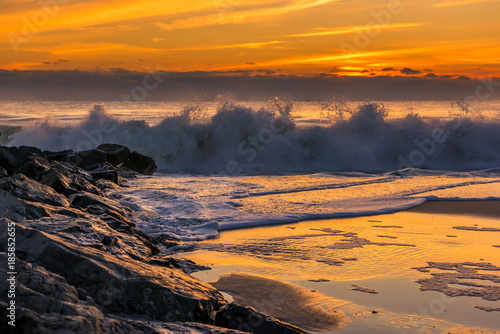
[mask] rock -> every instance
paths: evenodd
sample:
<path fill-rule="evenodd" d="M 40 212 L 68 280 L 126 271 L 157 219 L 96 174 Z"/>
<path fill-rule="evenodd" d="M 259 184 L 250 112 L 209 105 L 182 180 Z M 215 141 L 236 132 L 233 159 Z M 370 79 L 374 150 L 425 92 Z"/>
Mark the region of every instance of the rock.
<path fill-rule="evenodd" d="M 91 174 L 94 180 L 98 180 L 103 179 L 110 181 L 116 184 L 118 183 L 118 178 L 119 176 L 117 171 L 113 169 L 110 169 L 108 166 L 104 165 L 99 165 L 98 167 L 92 170 L 90 170 L 90 174 Z"/>
<path fill-rule="evenodd" d="M 163 266 L 169 268 L 175 268 L 179 269 L 188 274 L 195 272 L 206 270 L 210 270 L 210 267 L 198 265 L 192 261 L 188 259 L 182 259 L 170 257 L 163 258 L 153 258 L 148 261 L 149 264 Z"/>
<path fill-rule="evenodd" d="M 57 152 L 53 152 L 45 151 L 47 158 L 51 161 L 55 161 L 62 162 L 71 163 L 81 168 L 87 169 L 87 168 L 102 164 L 104 164 L 107 160 L 107 154 L 101 150 L 93 149 L 95 150 L 90 150 L 75 152 L 72 150 L 68 150 Z"/>
<path fill-rule="evenodd" d="M 16 258 L 15 272 L 17 272 L 16 279 L 16 327 L 9 326 L 5 320 L 0 323 L 0 332 L 5 333 L 99 333 L 139 333 L 128 323 L 107 317 L 96 307 L 91 298 L 79 299 L 80 293 L 62 277 L 48 271 L 42 267 L 28 263 Z M 0 292 L 2 296 L 6 295 L 8 274 L 3 266 L 0 270 Z M 7 303 L 0 301 L 3 319 L 7 318 Z M 7 263 L 6 253 L 0 253 L 1 263 Z"/>
<path fill-rule="evenodd" d="M 97 188 L 98 188 L 102 191 L 104 191 L 112 189 L 119 189 L 120 187 L 115 183 L 111 181 L 104 179 L 99 179 L 96 183 Z"/>
<path fill-rule="evenodd" d="M 132 315 L 140 314 L 149 318 L 168 322 L 181 321 L 194 321 L 204 323 L 213 323 L 217 312 L 225 303 L 219 292 L 210 285 L 197 280 L 179 270 L 150 265 L 134 260 L 123 261 L 105 252 L 95 249 L 80 246 L 56 236 L 50 235 L 16 223 L 16 253 L 21 260 L 43 268 L 49 272 L 61 276 L 69 285 L 83 289 L 103 313 L 112 313 Z M 4 219 L 0 221 L 0 252 L 7 252 L 7 231 L 8 221 Z M 76 290 L 68 297 L 76 301 L 78 297 Z M 63 315 L 72 313 L 58 312 Z"/>
<path fill-rule="evenodd" d="M 24 146 L 16 147 L 12 147 L 0 146 L 0 165 L 8 171 L 9 175 L 13 173 L 23 164 L 24 160 L 30 156 L 37 156 L 44 157 L 43 153 L 40 149 L 33 147 Z"/>
<path fill-rule="evenodd" d="M 107 160 L 111 165 L 116 166 L 120 165 L 124 162 L 130 157 L 131 153 L 130 149 L 125 146 L 117 144 L 102 144 L 96 149 L 103 151 L 107 154 Z"/>
<path fill-rule="evenodd" d="M 151 247 L 151 242 L 143 239 L 138 233 L 117 231 L 112 229 L 102 220 L 87 215 L 80 218 L 72 219 L 68 218 L 50 219 L 45 218 L 39 220 L 23 222 L 24 226 L 38 230 L 63 238 L 81 246 L 86 246 L 101 250 L 126 260 L 135 259 L 143 262 L 148 260 L 154 253 Z"/>
<path fill-rule="evenodd" d="M 96 149 L 94 150 L 90 150 L 77 152 L 77 154 L 80 159 L 80 163 L 75 165 L 84 169 L 88 169 L 97 165 L 101 165 L 107 162 L 107 156 L 106 152 Z"/>
<path fill-rule="evenodd" d="M 0 178 L 7 177 L 8 175 L 7 170 L 5 168 L 1 167 L 0 168 Z"/>
<path fill-rule="evenodd" d="M 78 208 L 84 209 L 92 206 L 96 206 L 110 210 L 117 213 L 122 216 L 126 216 L 131 214 L 131 210 L 128 208 L 123 206 L 119 203 L 111 199 L 92 194 L 85 192 L 80 192 L 70 196 L 71 204 Z M 104 213 L 105 211 L 101 211 Z"/>
<path fill-rule="evenodd" d="M 45 174 L 51 169 L 51 165 L 47 159 L 43 157 L 31 156 L 26 159 L 21 167 L 17 169 L 16 173 L 22 173 L 28 177 L 39 181 L 43 176 Z"/>
<path fill-rule="evenodd" d="M 129 169 L 138 173 L 146 175 L 152 175 L 157 168 L 155 161 L 151 158 L 134 151 L 127 160 L 123 163 L 122 167 Z"/>
<path fill-rule="evenodd" d="M 22 174 L 17 174 L 7 178 L 0 179 L 0 189 L 7 191 L 17 198 L 34 202 L 38 202 L 56 206 L 63 206 L 65 207 L 70 206 L 68 200 L 53 189 L 47 186 L 27 177 Z"/>
<path fill-rule="evenodd" d="M 59 193 L 68 197 L 73 194 L 77 193 L 81 191 L 85 191 L 90 193 L 101 194 L 101 191 L 96 186 L 92 184 L 93 180 L 91 175 L 87 172 L 71 164 L 67 163 L 53 162 L 49 171 L 44 174 L 40 182 L 52 188 Z"/>
<path fill-rule="evenodd" d="M 270 333 L 277 334 L 306 334 L 308 333 L 299 328 L 257 311 L 250 307 L 245 307 L 232 303 L 230 303 L 223 307 L 217 314 L 215 324 L 217 326 L 238 330 L 250 333 L 261 334 L 266 334 Z"/>

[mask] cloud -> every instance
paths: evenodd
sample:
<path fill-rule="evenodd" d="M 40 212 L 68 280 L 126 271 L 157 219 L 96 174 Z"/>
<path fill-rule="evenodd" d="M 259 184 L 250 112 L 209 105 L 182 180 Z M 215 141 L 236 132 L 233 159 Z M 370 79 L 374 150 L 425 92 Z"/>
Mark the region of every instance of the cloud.
<path fill-rule="evenodd" d="M 384 68 L 380 71 L 395 71 L 395 69 L 391 67 L 386 67 L 388 68 Z"/>
<path fill-rule="evenodd" d="M 232 92 L 238 99 L 261 101 L 274 94 L 288 94 L 299 100 L 318 99 L 331 95 L 331 91 L 337 91 L 347 100 L 452 100 L 458 95 L 467 95 L 476 88 L 478 82 L 474 80 L 467 81 L 449 80 L 432 80 L 421 77 L 408 77 L 404 76 L 392 77 L 387 76 L 353 77 L 337 76 L 330 73 L 314 76 L 298 76 L 283 74 L 274 74 L 263 67 L 257 70 L 170 72 L 158 88 L 148 92 L 148 100 L 190 100 L 194 97 L 202 97 L 207 100 L 211 100 L 222 91 Z M 16 70 L 0 70 L 0 99 L 63 100 L 114 101 L 127 94 L 138 85 L 143 85 L 144 77 L 151 74 L 114 67 L 113 71 L 47 70 L 43 71 L 39 70 L 24 71 Z"/>
<path fill-rule="evenodd" d="M 374 25 L 358 26 L 342 27 L 324 31 L 288 35 L 288 37 L 299 37 L 322 36 L 345 34 L 363 31 L 376 31 L 382 29 L 390 29 L 405 28 L 422 26 L 422 23 L 405 23 L 401 24 L 380 24 Z"/>
<path fill-rule="evenodd" d="M 242 10 L 238 11 L 238 7 L 232 6 L 229 10 L 219 9 L 217 13 L 209 15 L 192 17 L 185 19 L 180 19 L 176 20 L 171 23 L 154 22 L 153 25 L 167 31 L 181 29 L 204 27 L 209 26 L 233 24 L 242 24 L 252 22 L 257 22 L 267 18 L 275 18 L 276 16 L 320 6 L 332 4 L 341 1 L 339 0 L 298 0 L 283 6 L 267 8 L 263 8 L 248 10 Z"/>
<path fill-rule="evenodd" d="M 244 43 L 229 45 L 211 45 L 195 47 L 185 48 L 178 48 L 172 49 L 170 50 L 177 51 L 188 51 L 211 50 L 222 49 L 243 48 L 256 49 L 265 47 L 266 46 L 279 44 L 286 43 L 282 41 L 269 41 L 267 42 L 248 43 Z"/>
<path fill-rule="evenodd" d="M 424 77 L 433 79 L 438 78 L 438 75 L 437 75 L 433 73 L 429 73 Z"/>
<path fill-rule="evenodd" d="M 456 79 L 463 81 L 470 81 L 471 79 L 470 77 L 461 75 L 462 76 L 460 76 Z"/>
<path fill-rule="evenodd" d="M 403 74 L 408 75 L 414 75 L 422 73 L 420 72 L 422 71 L 414 70 L 406 67 L 399 71 Z"/>
<path fill-rule="evenodd" d="M 449 79 L 454 77 L 454 75 L 441 75 L 440 78 L 443 79 Z"/>
<path fill-rule="evenodd" d="M 59 60 L 53 62 L 47 61 L 42 62 L 42 64 L 47 65 L 56 65 L 64 63 L 68 63 L 71 61 L 63 59 L 59 59 Z"/>
<path fill-rule="evenodd" d="M 451 1 L 448 1 L 440 2 L 436 4 L 432 5 L 432 7 L 452 7 L 457 6 L 470 5 L 487 2 L 495 2 L 498 0 L 455 0 Z"/>

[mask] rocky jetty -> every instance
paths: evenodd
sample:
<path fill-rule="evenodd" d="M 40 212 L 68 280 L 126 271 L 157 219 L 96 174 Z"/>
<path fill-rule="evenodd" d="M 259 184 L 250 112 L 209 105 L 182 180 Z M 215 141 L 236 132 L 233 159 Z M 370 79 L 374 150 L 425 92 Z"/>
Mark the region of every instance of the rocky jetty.
<path fill-rule="evenodd" d="M 131 209 L 107 195 L 107 191 L 126 186 L 127 179 L 142 174 L 151 175 L 157 169 L 154 160 L 120 145 L 104 144 L 94 150 L 79 152 L 70 151 L 50 152 L 31 147 L 0 147 L 0 296 L 0 306 L 3 320 L 0 324 L 0 333 L 244 333 L 304 333 L 302 330 L 249 308 L 228 304 L 215 288 L 192 277 L 188 273 L 201 269 L 195 263 L 165 256 L 170 241 L 154 239 L 138 230 L 131 219 L 133 213 Z M 11 295 L 12 289 L 9 279 L 15 276 L 15 298 Z M 11 246 L 15 238 L 15 253 Z M 15 327 L 7 323 L 14 319 Z M 15 312 L 10 310 L 14 300 Z"/>

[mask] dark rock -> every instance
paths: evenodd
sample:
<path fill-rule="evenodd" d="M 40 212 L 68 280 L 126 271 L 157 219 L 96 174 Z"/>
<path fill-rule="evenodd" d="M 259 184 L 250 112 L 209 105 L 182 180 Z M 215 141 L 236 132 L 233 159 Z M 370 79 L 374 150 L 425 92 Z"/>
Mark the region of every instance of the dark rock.
<path fill-rule="evenodd" d="M 117 144 L 103 144 L 96 148 L 107 153 L 107 161 L 114 166 L 118 166 L 124 162 L 130 157 L 131 153 L 130 149 L 125 146 Z"/>
<path fill-rule="evenodd" d="M 0 178 L 7 177 L 8 175 L 7 170 L 5 168 L 1 167 L 0 168 Z"/>
<path fill-rule="evenodd" d="M 62 277 L 50 272 L 42 267 L 28 263 L 16 258 L 15 272 L 17 272 L 16 279 L 16 327 L 9 326 L 5 320 L 0 323 L 0 333 L 7 333 L 138 333 L 129 323 L 106 317 L 94 304 L 92 300 L 86 297 L 84 289 L 76 289 L 72 286 Z M 0 270 L 0 292 L 4 297 L 7 287 L 7 281 L 8 275 L 4 266 Z M 1 314 L 3 319 L 7 319 L 7 303 L 0 301 Z M 7 256 L 4 252 L 0 257 L 2 263 L 7 263 Z"/>
<path fill-rule="evenodd" d="M 153 265 L 157 265 L 169 268 L 175 268 L 179 269 L 188 274 L 195 272 L 206 270 L 210 270 L 210 267 L 198 265 L 192 261 L 188 259 L 183 259 L 168 257 L 163 258 L 153 258 L 148 261 L 148 263 Z"/>
<path fill-rule="evenodd" d="M 118 183 L 118 173 L 116 170 L 108 168 L 106 165 L 99 165 L 99 166 L 91 170 L 90 171 L 90 175 L 91 174 L 94 180 L 98 180 L 102 179 L 110 181 L 116 184 Z"/>
<path fill-rule="evenodd" d="M 107 156 L 106 152 L 96 149 L 94 150 L 90 150 L 77 152 L 77 154 L 80 159 L 81 160 L 79 164 L 75 164 L 79 167 L 86 169 L 90 167 L 92 167 L 96 165 L 101 165 L 107 162 Z"/>
<path fill-rule="evenodd" d="M 92 194 L 85 192 L 80 192 L 70 196 L 71 204 L 78 208 L 84 209 L 92 206 L 96 206 L 110 210 L 109 212 L 116 212 L 120 215 L 124 217 L 131 214 L 131 210 L 128 208 L 123 206 L 119 203 L 111 199 Z M 101 211 L 103 212 L 107 212 L 109 211 Z"/>
<path fill-rule="evenodd" d="M 16 147 L 12 147 L 0 146 L 0 166 L 6 169 L 10 175 L 11 174 L 14 173 L 23 163 L 25 159 L 31 156 L 37 156 L 44 157 L 43 153 L 40 149 L 33 147 L 24 146 Z"/>
<path fill-rule="evenodd" d="M 119 189 L 120 187 L 115 183 L 105 179 L 99 179 L 96 183 L 97 188 L 98 188 L 102 191 L 104 191 L 112 189 Z"/>
<path fill-rule="evenodd" d="M 155 161 L 151 158 L 134 151 L 127 160 L 123 163 L 122 167 L 129 169 L 138 173 L 146 175 L 152 175 L 157 168 Z"/>
<path fill-rule="evenodd" d="M 16 173 L 21 173 L 31 178 L 39 181 L 43 176 L 45 174 L 52 168 L 49 162 L 46 158 L 37 156 L 31 156 L 26 159 L 21 167 L 17 169 Z"/>
<path fill-rule="evenodd" d="M 250 333 L 261 334 L 266 334 L 270 333 L 277 334 L 306 334 L 308 333 L 299 328 L 257 311 L 250 307 L 245 307 L 232 303 L 231 303 L 224 306 L 217 314 L 215 324 L 217 326 L 238 330 Z"/>
<path fill-rule="evenodd" d="M 63 278 L 70 285 L 84 289 L 103 313 L 138 314 L 154 319 L 168 322 L 179 321 L 195 321 L 205 323 L 213 323 L 217 312 L 225 302 L 220 294 L 210 285 L 197 280 L 179 270 L 153 266 L 134 260 L 123 261 L 103 251 L 81 246 L 65 240 L 16 223 L 16 253 L 20 260 L 29 262 Z M 7 240 L 6 236 L 8 223 L 5 219 L 0 222 L 0 252 L 7 252 Z M 77 292 L 73 291 L 67 298 L 77 301 Z M 41 312 L 50 313 L 52 309 L 42 308 Z M 61 314 L 73 314 L 70 312 L 57 312 Z"/>
<path fill-rule="evenodd" d="M 93 180 L 91 175 L 87 172 L 71 164 L 67 163 L 54 162 L 51 164 L 51 168 L 48 172 L 44 174 L 40 182 L 54 189 L 59 193 L 68 197 L 73 194 L 77 193 L 81 191 L 85 191 L 90 193 L 101 194 L 101 191 L 96 186 L 92 184 Z"/>
<path fill-rule="evenodd" d="M 34 202 L 38 202 L 56 206 L 69 206 L 68 200 L 53 189 L 47 186 L 27 177 L 22 174 L 17 174 L 7 178 L 0 179 L 0 189 L 7 191 L 17 198 Z"/>

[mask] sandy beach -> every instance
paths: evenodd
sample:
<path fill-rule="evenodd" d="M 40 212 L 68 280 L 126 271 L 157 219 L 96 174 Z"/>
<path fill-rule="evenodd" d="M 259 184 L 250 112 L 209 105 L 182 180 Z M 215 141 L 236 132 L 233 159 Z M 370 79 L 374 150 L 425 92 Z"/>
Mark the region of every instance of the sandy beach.
<path fill-rule="evenodd" d="M 493 333 L 500 328 L 498 317 L 500 294 L 500 264 L 499 231 L 500 227 L 498 201 L 474 201 L 460 202 L 445 201 L 426 203 L 416 208 L 395 214 L 356 218 L 312 221 L 293 224 L 224 232 L 216 239 L 202 242 L 199 250 L 182 255 L 201 264 L 210 266 L 213 270 L 196 273 L 196 277 L 206 281 L 230 295 L 240 304 L 275 311 L 274 316 L 307 330 L 326 333 L 357 333 L 371 331 L 392 333 Z M 313 320 L 324 312 L 337 321 L 337 330 L 332 322 Z M 276 294 L 292 303 L 276 303 L 271 296 Z M 300 311 L 307 307 L 309 312 Z"/>
<path fill-rule="evenodd" d="M 465 215 L 469 216 L 486 217 L 500 218 L 500 201 L 496 200 L 489 201 L 430 201 L 409 210 L 409 212 L 427 213 L 444 214 Z"/>

